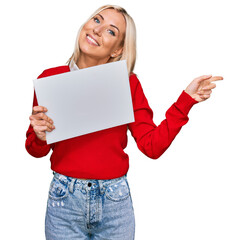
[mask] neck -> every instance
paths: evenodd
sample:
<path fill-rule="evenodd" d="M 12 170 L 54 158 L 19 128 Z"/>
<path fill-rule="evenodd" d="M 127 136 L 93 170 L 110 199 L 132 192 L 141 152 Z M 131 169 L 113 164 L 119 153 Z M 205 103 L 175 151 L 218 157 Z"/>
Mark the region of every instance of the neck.
<path fill-rule="evenodd" d="M 86 55 L 81 53 L 76 63 L 79 69 L 81 69 L 94 66 L 104 64 L 108 62 L 109 58 L 101 59 L 97 59 Z"/>

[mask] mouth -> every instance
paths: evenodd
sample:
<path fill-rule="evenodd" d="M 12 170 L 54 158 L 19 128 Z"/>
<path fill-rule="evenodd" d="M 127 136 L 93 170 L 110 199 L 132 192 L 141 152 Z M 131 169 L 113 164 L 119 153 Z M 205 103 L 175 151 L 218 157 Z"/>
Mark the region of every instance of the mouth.
<path fill-rule="evenodd" d="M 96 46 L 100 46 L 100 45 L 91 35 L 87 34 L 86 33 L 86 38 L 89 43 Z"/>

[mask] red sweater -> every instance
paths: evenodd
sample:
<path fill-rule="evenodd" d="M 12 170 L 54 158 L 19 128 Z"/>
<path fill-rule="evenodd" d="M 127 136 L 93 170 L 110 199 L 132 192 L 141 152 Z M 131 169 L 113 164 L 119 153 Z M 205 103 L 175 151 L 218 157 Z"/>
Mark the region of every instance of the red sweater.
<path fill-rule="evenodd" d="M 129 129 L 137 144 L 140 151 L 150 158 L 155 159 L 160 157 L 170 145 L 180 130 L 182 126 L 188 122 L 188 113 L 192 106 L 198 102 L 184 91 L 181 94 L 178 99 L 167 111 L 165 115 L 166 118 L 157 126 L 153 123 L 153 111 L 149 106 L 141 85 L 136 75 L 132 73 L 129 78 L 131 91 L 135 122 L 130 123 L 73 138 L 50 144 L 45 141 L 38 139 L 31 125 L 26 134 L 26 140 L 25 147 L 29 154 L 37 158 L 46 156 L 52 148 L 53 151 L 50 159 L 51 163 L 51 169 L 54 171 L 70 177 L 92 179 L 111 179 L 120 177 L 127 173 L 129 166 L 129 156 L 124 151 L 127 145 L 127 130 Z M 70 71 L 69 66 L 61 66 L 45 70 L 38 78 L 45 77 Z M 37 100 L 34 92 L 34 97 L 33 106 L 37 106 Z"/>

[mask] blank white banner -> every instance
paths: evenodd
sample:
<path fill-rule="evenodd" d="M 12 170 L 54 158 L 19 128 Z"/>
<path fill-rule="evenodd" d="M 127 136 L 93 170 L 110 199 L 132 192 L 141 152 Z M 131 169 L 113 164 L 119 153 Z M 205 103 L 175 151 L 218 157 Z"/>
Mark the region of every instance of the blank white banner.
<path fill-rule="evenodd" d="M 34 80 L 34 84 L 38 105 L 44 106 L 49 110 L 45 113 L 54 121 L 55 129 L 51 132 L 47 132 L 47 142 L 48 144 L 90 133 L 132 122 L 134 122 L 134 117 L 128 72 L 127 69 L 126 60 L 110 63 L 55 75 Z"/>

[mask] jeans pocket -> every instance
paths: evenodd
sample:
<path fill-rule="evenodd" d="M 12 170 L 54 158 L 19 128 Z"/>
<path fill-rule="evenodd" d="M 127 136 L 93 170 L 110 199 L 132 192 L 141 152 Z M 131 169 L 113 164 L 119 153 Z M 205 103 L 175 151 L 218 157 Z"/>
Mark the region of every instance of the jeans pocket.
<path fill-rule="evenodd" d="M 49 192 L 49 198 L 53 199 L 54 200 L 61 200 L 67 197 L 69 193 L 69 188 L 67 183 L 63 182 L 56 178 L 53 178 L 53 179 L 50 185 Z"/>
<path fill-rule="evenodd" d="M 106 196 L 109 200 L 116 201 L 121 201 L 127 199 L 130 195 L 130 190 L 128 185 L 127 182 L 126 178 L 121 178 L 123 179 L 119 181 L 111 184 L 107 187 L 106 192 Z"/>

